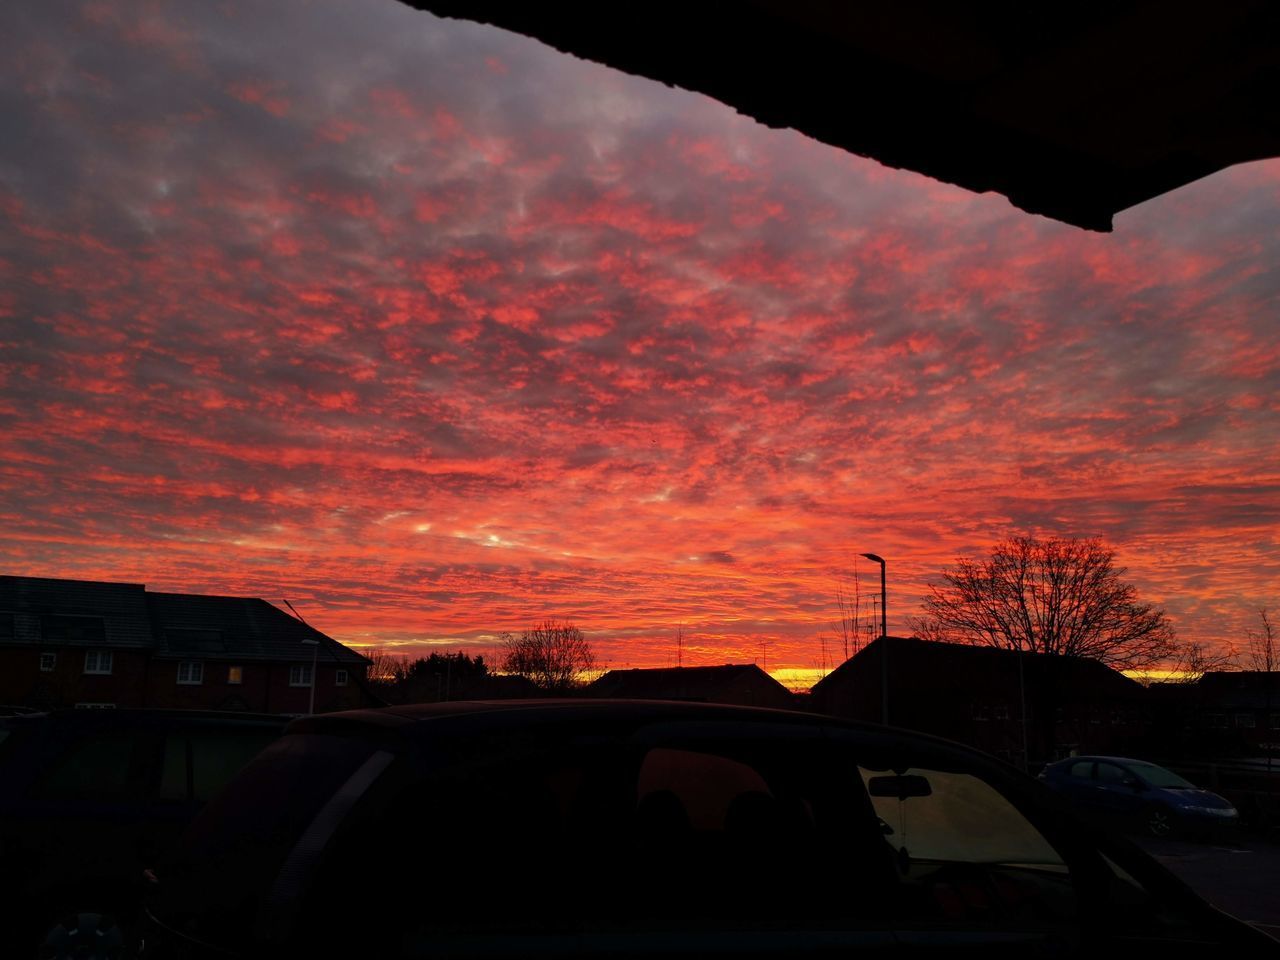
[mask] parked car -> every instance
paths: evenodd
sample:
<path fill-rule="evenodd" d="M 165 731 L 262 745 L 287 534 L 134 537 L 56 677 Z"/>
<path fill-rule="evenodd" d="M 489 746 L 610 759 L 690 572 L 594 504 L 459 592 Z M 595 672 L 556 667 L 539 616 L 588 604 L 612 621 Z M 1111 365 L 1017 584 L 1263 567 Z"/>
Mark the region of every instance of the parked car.
<path fill-rule="evenodd" d="M 211 957 L 461 957 L 825 955 L 973 950 L 986 955 L 1061 955 L 1106 949 L 1173 951 L 1221 948 L 1277 957 L 1280 944 L 1210 906 L 1135 846 L 1079 821 L 1052 790 L 986 755 L 927 736 L 798 713 L 702 704 L 613 701 L 507 702 L 399 707 L 299 719 L 197 817 L 176 847 L 154 870 L 144 926 L 144 960 Z"/>
<path fill-rule="evenodd" d="M 77 917 L 93 915 L 104 936 L 120 937 L 118 927 L 136 923 L 142 892 L 140 871 L 177 837 L 207 800 L 223 787 L 249 759 L 284 731 L 288 717 L 167 710 L 70 710 L 0 718 L 0 956 L 35 956 L 39 942 L 78 924 Z"/>
<path fill-rule="evenodd" d="M 1213 831 L 1239 826 L 1239 814 L 1231 802 L 1216 794 L 1198 787 L 1175 773 L 1149 762 L 1134 759 L 1102 756 L 1079 756 L 1065 759 L 1049 765 L 1040 773 L 1040 779 L 1082 808 L 1139 826 L 1154 837 L 1167 837 L 1175 834 Z"/>

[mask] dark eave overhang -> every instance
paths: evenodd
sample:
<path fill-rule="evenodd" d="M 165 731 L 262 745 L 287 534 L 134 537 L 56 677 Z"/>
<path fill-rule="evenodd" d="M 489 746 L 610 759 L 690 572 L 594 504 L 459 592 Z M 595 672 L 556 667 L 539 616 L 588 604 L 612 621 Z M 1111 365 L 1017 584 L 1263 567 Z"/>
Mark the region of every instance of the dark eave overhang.
<path fill-rule="evenodd" d="M 1272 2 L 1036 4 L 777 0 L 715 4 L 647 0 L 643 3 L 529 2 L 525 0 L 406 0 L 437 15 L 477 20 L 535 38 L 561 51 L 712 97 L 773 128 L 792 128 L 833 146 L 979 192 L 998 191 L 1020 208 L 1089 229 L 1108 231 L 1117 212 L 1234 164 L 1280 155 L 1280 5 Z"/>

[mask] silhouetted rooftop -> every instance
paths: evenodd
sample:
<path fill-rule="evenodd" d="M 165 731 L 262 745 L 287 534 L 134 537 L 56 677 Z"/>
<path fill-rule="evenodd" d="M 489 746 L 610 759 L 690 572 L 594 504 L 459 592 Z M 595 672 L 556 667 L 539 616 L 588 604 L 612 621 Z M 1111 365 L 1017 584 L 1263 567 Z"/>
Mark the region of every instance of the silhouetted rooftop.
<path fill-rule="evenodd" d="M 889 636 L 889 660 L 893 684 L 910 683 L 916 687 L 930 683 L 946 686 L 961 681 L 972 682 L 972 678 L 1016 674 L 1020 660 L 1028 682 L 1040 677 L 1050 665 L 1055 682 L 1081 689 L 1093 689 L 1102 697 L 1122 690 L 1135 694 L 1143 692 L 1140 684 L 1097 660 L 1039 653 L 1024 653 L 1004 648 Z M 827 690 L 842 684 L 858 669 L 877 671 L 882 638 L 877 638 L 813 686 L 812 693 L 819 698 Z"/>
<path fill-rule="evenodd" d="M 589 696 L 634 699 L 672 699 L 698 701 L 712 700 L 748 683 L 765 682 L 776 686 L 785 694 L 787 689 L 754 664 L 729 664 L 720 666 L 621 669 L 609 671 L 587 687 L 586 692 Z"/>
<path fill-rule="evenodd" d="M 320 642 L 318 657 L 321 662 L 365 663 L 364 657 L 263 599 L 146 591 L 141 584 L 0 575 L 0 617 L 6 618 L 4 642 L 48 646 L 60 644 L 95 645 L 116 648 L 145 648 L 162 657 L 292 661 L 311 659 L 311 651 L 300 642 L 311 638 Z"/>

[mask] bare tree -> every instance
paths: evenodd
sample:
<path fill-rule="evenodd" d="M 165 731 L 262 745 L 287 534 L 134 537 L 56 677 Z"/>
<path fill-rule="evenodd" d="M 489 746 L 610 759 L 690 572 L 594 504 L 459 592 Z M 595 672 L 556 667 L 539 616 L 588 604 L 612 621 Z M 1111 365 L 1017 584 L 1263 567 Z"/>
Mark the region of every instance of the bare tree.
<path fill-rule="evenodd" d="M 1276 671 L 1280 665 L 1274 628 L 1270 620 L 1268 611 L 1265 607 L 1259 609 L 1260 629 L 1248 634 L 1248 658 L 1253 669 L 1262 673 L 1262 680 L 1264 696 L 1264 729 L 1273 729 L 1272 716 Z M 1275 787 L 1272 777 L 1273 765 L 1272 749 L 1268 749 L 1266 767 L 1268 793 L 1274 793 Z"/>
<path fill-rule="evenodd" d="M 1248 633 L 1248 659 L 1253 670 L 1270 674 L 1275 672 L 1280 664 L 1280 650 L 1278 650 L 1273 626 L 1270 620 L 1267 608 L 1259 608 L 1260 629 Z"/>
<path fill-rule="evenodd" d="M 522 632 L 518 637 L 507 632 L 500 636 L 502 650 L 502 671 L 523 676 L 549 692 L 563 693 L 580 684 L 584 676 L 596 669 L 596 658 L 593 650 L 582 631 L 572 624 L 548 620 Z"/>
<path fill-rule="evenodd" d="M 1234 667 L 1236 660 L 1236 654 L 1234 650 L 1224 653 L 1213 651 L 1206 643 L 1195 641 L 1183 645 L 1174 665 L 1173 674 L 1174 682 L 1191 684 L 1196 683 L 1207 673 L 1226 670 Z"/>
<path fill-rule="evenodd" d="M 401 677 L 409 661 L 408 656 L 402 656 L 391 653 L 383 647 L 379 646 L 370 648 L 365 654 L 371 661 L 367 674 L 368 681 L 373 684 L 388 684 L 393 683 Z"/>
<path fill-rule="evenodd" d="M 929 617 L 909 617 L 908 622 L 912 635 L 920 639 L 937 642 L 959 642 L 963 639 L 959 637 L 943 624 Z"/>
<path fill-rule="evenodd" d="M 924 602 L 926 630 L 974 643 L 1044 654 L 1093 658 L 1118 669 L 1137 669 L 1168 661 L 1177 651 L 1174 628 L 1163 612 L 1137 600 L 1135 587 L 1122 581 L 1125 570 L 1116 566 L 1114 552 L 1095 539 L 1013 537 L 996 544 L 987 560 L 958 559 L 955 568 L 943 572 L 941 584 L 933 584 Z"/>
<path fill-rule="evenodd" d="M 879 627 L 873 614 L 864 617 L 860 589 L 860 579 L 856 559 L 853 566 L 852 584 L 850 589 L 838 581 L 836 587 L 836 598 L 839 617 L 835 629 L 836 638 L 841 645 L 843 660 L 847 660 L 861 649 Z"/>
<path fill-rule="evenodd" d="M 845 594 L 843 586 L 837 583 L 836 596 L 839 618 L 836 625 L 836 635 L 841 644 L 843 658 L 842 662 L 849 659 L 851 652 L 856 653 L 858 648 L 857 637 L 858 625 L 857 621 L 856 600 L 852 600 Z"/>

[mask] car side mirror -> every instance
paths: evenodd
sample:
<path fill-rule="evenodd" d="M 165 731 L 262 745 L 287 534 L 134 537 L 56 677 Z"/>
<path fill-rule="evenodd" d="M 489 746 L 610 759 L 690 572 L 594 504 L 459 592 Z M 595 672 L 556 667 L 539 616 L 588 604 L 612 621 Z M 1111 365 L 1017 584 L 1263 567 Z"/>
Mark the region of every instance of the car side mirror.
<path fill-rule="evenodd" d="M 912 797 L 926 797 L 932 794 L 931 786 L 925 776 L 915 775 L 896 775 L 870 777 L 866 786 L 871 797 L 892 798 L 903 800 Z"/>

